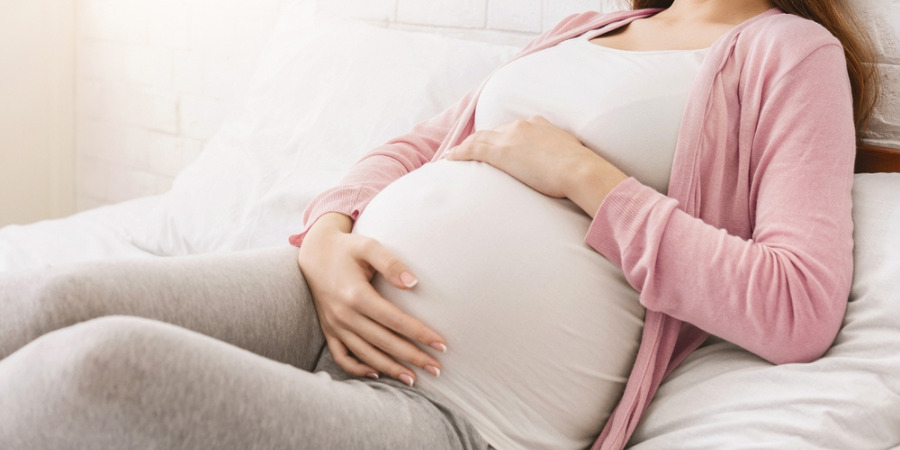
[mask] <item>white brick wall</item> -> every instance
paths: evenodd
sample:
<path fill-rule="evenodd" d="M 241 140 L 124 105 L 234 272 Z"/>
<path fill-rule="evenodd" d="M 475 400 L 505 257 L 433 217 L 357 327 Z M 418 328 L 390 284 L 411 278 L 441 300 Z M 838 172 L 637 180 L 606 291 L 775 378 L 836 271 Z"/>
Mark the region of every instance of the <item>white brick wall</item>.
<path fill-rule="evenodd" d="M 285 0 L 78 0 L 77 87 L 77 201 L 80 209 L 166 191 L 177 172 L 197 155 L 207 139 L 217 130 L 230 103 L 242 95 L 261 50 L 277 20 L 277 14 Z M 393 27 L 423 29 L 519 45 L 572 12 L 594 9 L 609 10 L 622 8 L 622 0 L 318 0 L 318 11 L 383 23 Z M 876 38 L 882 55 L 881 66 L 887 77 L 885 100 L 874 118 L 870 141 L 900 148 L 900 0 L 853 0 L 863 11 L 865 20 L 877 30 Z"/>
<path fill-rule="evenodd" d="M 853 0 L 863 13 L 863 17 L 866 22 L 872 25 L 874 31 L 873 36 L 880 54 L 880 68 L 885 79 L 884 90 L 879 107 L 870 125 L 871 130 L 866 138 L 873 143 L 900 149 L 900 0 L 881 0 L 877 1 L 867 0 Z"/>
<path fill-rule="evenodd" d="M 168 189 L 174 176 L 200 152 L 206 140 L 215 133 L 229 104 L 242 95 L 261 51 L 273 29 L 284 0 L 77 0 L 76 139 L 76 199 L 79 210 L 136 197 L 160 193 Z"/>

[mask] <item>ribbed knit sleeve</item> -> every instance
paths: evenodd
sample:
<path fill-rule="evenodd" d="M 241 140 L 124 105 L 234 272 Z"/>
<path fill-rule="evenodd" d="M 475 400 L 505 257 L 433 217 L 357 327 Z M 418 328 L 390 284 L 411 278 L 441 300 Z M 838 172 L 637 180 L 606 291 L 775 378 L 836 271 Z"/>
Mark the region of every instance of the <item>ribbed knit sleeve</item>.
<path fill-rule="evenodd" d="M 839 45 L 827 45 L 814 50 L 783 75 L 760 84 L 757 92 L 761 99 L 748 159 L 737 156 L 707 157 L 697 172 L 708 173 L 720 171 L 737 178 L 742 170 L 749 172 L 749 212 L 752 236 L 737 237 L 681 210 L 679 204 L 630 178 L 612 191 L 598 210 L 587 237 L 587 243 L 622 268 L 628 281 L 641 293 L 641 302 L 646 308 L 672 316 L 735 343 L 774 363 L 810 361 L 820 357 L 833 342 L 845 311 L 852 275 L 852 246 L 851 193 L 855 144 L 852 104 L 843 51 Z M 690 197 L 704 200 L 701 190 Z M 702 189 L 718 189 L 701 183 Z M 711 209 L 731 208 L 730 204 Z"/>

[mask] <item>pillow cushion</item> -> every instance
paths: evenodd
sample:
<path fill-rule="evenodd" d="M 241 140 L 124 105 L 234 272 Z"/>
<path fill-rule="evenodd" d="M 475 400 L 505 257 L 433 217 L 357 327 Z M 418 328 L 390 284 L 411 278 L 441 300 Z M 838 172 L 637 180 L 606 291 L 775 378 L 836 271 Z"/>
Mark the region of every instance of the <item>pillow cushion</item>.
<path fill-rule="evenodd" d="M 634 449 L 809 448 L 859 449 L 900 447 L 900 375 L 900 232 L 900 202 L 895 194 L 900 191 L 900 174 L 856 174 L 854 192 L 855 251 L 855 274 L 845 322 L 833 346 L 822 359 L 811 363 L 774 366 L 732 344 L 720 341 L 697 350 L 664 382 L 629 445 Z"/>
<path fill-rule="evenodd" d="M 146 232 L 135 237 L 135 245 L 160 255 L 223 252 L 286 243 L 287 236 L 302 229 L 301 213 L 311 198 L 331 185 L 366 151 L 411 128 L 418 121 L 437 114 L 479 85 L 489 72 L 514 55 L 516 47 L 455 39 L 431 34 L 382 28 L 363 23 L 312 16 L 307 2 L 297 1 L 287 6 L 261 59 L 243 106 L 226 120 L 222 128 L 208 143 L 201 155 L 174 180 L 173 187 L 150 214 Z"/>

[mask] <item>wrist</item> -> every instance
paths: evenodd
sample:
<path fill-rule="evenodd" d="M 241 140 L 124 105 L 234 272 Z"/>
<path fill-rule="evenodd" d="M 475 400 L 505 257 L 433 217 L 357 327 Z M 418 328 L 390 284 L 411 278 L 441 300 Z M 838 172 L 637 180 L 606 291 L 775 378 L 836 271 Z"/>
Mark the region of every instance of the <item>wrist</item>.
<path fill-rule="evenodd" d="M 586 213 L 593 218 L 606 197 L 615 187 L 628 178 L 628 176 L 600 156 L 592 153 L 592 157 L 575 167 L 570 178 L 570 185 L 567 196 Z"/>
<path fill-rule="evenodd" d="M 307 236 L 315 234 L 334 232 L 350 233 L 353 225 L 353 220 L 348 216 L 341 213 L 331 212 L 321 215 L 310 228 Z"/>

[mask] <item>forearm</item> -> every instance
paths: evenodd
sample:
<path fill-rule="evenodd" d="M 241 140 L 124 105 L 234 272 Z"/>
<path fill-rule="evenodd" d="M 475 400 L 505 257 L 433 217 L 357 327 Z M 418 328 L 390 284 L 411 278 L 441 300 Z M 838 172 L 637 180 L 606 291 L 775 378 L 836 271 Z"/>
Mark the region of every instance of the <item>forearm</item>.
<path fill-rule="evenodd" d="M 829 226 L 823 221 L 816 234 L 809 233 L 805 226 L 785 224 L 776 238 L 752 240 L 732 235 L 678 209 L 676 202 L 630 179 L 612 194 L 599 210 L 587 238 L 587 243 L 622 268 L 626 278 L 633 287 L 641 292 L 641 301 L 648 309 L 661 312 L 692 324 L 737 344 L 773 362 L 805 361 L 818 357 L 830 344 L 839 326 L 845 307 L 852 269 L 852 238 L 838 211 Z"/>
<path fill-rule="evenodd" d="M 673 173 L 674 199 L 632 180 L 625 181 L 604 199 L 587 236 L 587 243 L 621 267 L 628 281 L 641 293 L 641 302 L 650 310 L 661 312 L 716 334 L 775 363 L 813 360 L 827 350 L 839 328 L 846 305 L 852 274 L 852 244 L 851 195 L 855 143 L 850 92 L 841 46 L 829 44 L 812 50 L 794 65 L 741 98 L 745 101 L 740 111 L 722 107 L 715 112 L 742 130 L 751 130 L 752 139 L 720 139 L 700 142 L 700 147 L 680 150 L 698 153 L 689 166 L 676 164 Z M 720 137 L 737 137 L 721 131 Z"/>

